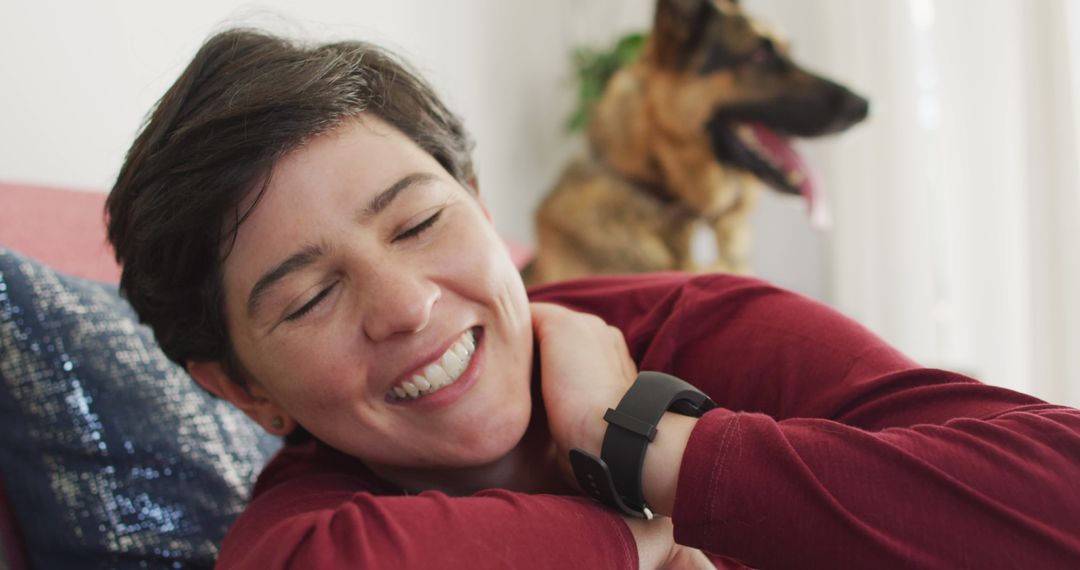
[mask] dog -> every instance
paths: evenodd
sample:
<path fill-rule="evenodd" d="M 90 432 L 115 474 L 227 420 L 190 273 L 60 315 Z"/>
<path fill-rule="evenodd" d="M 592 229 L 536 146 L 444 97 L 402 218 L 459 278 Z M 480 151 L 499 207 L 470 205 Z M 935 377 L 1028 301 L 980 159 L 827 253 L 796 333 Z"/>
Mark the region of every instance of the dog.
<path fill-rule="evenodd" d="M 522 273 L 528 285 L 589 275 L 674 270 L 748 272 L 748 217 L 762 183 L 784 193 L 803 195 L 814 208 L 815 188 L 811 174 L 788 142 L 788 137 L 812 137 L 840 132 L 866 118 L 869 101 L 838 84 L 800 68 L 791 60 L 785 43 L 742 11 L 737 0 L 658 0 L 653 27 L 638 58 L 611 76 L 587 126 L 587 150 L 569 164 L 536 212 L 537 253 Z M 716 259 L 706 264 L 695 261 L 691 245 L 695 233 L 704 229 L 715 236 Z"/>

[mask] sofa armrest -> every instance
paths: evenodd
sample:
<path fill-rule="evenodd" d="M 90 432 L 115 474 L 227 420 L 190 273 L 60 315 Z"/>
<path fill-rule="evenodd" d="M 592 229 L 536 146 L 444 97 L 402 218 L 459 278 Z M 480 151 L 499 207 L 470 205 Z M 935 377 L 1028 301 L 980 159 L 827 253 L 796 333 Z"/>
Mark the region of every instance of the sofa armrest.
<path fill-rule="evenodd" d="M 0 477 L 0 570 L 24 570 L 28 569 L 24 548 L 24 542 L 16 521 L 12 507 L 8 499 L 4 481 Z"/>

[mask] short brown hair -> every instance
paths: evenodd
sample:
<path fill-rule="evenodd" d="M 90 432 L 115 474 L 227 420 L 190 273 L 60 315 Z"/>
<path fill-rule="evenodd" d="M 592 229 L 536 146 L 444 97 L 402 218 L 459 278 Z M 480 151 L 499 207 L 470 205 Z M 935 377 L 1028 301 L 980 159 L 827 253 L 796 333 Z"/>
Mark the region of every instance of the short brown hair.
<path fill-rule="evenodd" d="M 395 56 L 364 42 L 345 42 L 307 46 L 259 31 L 236 29 L 213 35 L 155 107 L 132 146 L 106 203 L 108 236 L 123 267 L 119 286 L 143 322 L 149 324 L 165 354 L 183 367 L 189 359 L 225 362 L 235 380 L 240 378 L 224 321 L 222 265 L 238 226 L 250 211 L 242 212 L 240 203 L 251 190 L 265 191 L 274 162 L 309 139 L 332 130 L 348 118 L 367 111 L 395 127 L 435 158 L 450 174 L 467 186 L 474 186 L 470 141 L 459 119 L 444 106 L 430 87 Z"/>

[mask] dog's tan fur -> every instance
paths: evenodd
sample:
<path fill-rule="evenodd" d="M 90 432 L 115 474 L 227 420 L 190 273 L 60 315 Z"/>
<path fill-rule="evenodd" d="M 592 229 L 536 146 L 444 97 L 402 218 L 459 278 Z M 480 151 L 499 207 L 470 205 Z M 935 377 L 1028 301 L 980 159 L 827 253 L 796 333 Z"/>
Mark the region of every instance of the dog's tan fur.
<path fill-rule="evenodd" d="M 740 13 L 734 1 L 715 3 L 710 7 L 726 16 L 694 31 L 692 18 L 700 18 L 705 0 L 659 0 L 654 28 L 639 58 L 613 75 L 595 109 L 587 130 L 588 149 L 572 161 L 536 213 L 537 255 L 525 272 L 526 282 L 533 284 L 588 275 L 672 270 L 748 272 L 748 219 L 761 184 L 754 176 L 717 160 L 705 126 L 716 109 L 774 96 L 778 89 L 796 89 L 814 77 L 795 72 L 781 83 L 745 66 L 703 74 L 695 71 L 705 63 L 705 50 L 686 51 L 688 33 L 698 33 L 736 57 L 751 58 L 765 39 L 780 47 L 782 43 Z M 711 265 L 699 266 L 691 255 L 692 234 L 704 228 L 715 234 L 717 258 Z"/>

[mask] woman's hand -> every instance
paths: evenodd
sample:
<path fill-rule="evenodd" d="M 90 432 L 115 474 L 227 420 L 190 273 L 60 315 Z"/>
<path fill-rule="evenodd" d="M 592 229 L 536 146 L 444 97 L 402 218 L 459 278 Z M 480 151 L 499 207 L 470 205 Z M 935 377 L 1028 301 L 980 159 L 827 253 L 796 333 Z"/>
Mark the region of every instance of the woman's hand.
<path fill-rule="evenodd" d="M 607 426 L 603 418 L 607 409 L 616 407 L 637 376 L 636 366 L 630 355 L 621 331 L 608 325 L 596 316 L 580 313 L 553 304 L 533 303 L 531 307 L 534 332 L 539 348 L 542 396 L 545 405 L 549 430 L 556 445 L 564 479 L 580 490 L 569 464 L 569 451 L 577 447 L 598 456 Z M 675 494 L 682 458 L 697 419 L 669 412 L 660 419 L 656 437 L 649 446 L 642 472 L 642 488 L 645 499 L 655 513 L 670 515 L 674 511 Z"/>
<path fill-rule="evenodd" d="M 565 476 L 576 485 L 567 460 L 570 448 L 580 448 L 598 456 L 607 424 L 602 420 L 607 408 L 616 406 L 636 377 L 637 371 L 621 332 L 594 315 L 579 313 L 553 304 L 533 303 L 531 307 L 534 332 L 539 348 L 542 394 L 550 430 L 562 460 Z"/>
<path fill-rule="evenodd" d="M 637 377 L 636 366 L 630 355 L 621 331 L 608 325 L 598 317 L 573 311 L 553 304 L 533 303 L 531 307 L 534 331 L 539 348 L 542 393 L 550 431 L 560 454 L 564 475 L 573 485 L 578 486 L 567 460 L 570 449 L 580 448 L 598 456 L 607 425 L 603 418 L 605 411 L 616 406 Z M 710 570 L 716 568 L 701 550 L 674 543 L 672 520 L 667 517 L 658 517 L 653 520 L 623 517 L 638 546 L 639 564 L 642 569 L 675 569 Z"/>
<path fill-rule="evenodd" d="M 623 517 L 637 544 L 639 563 L 639 568 L 650 570 L 715 570 L 715 564 L 700 550 L 675 543 L 673 536 L 673 527 L 671 519 L 667 517 L 658 517 L 652 520 Z"/>

